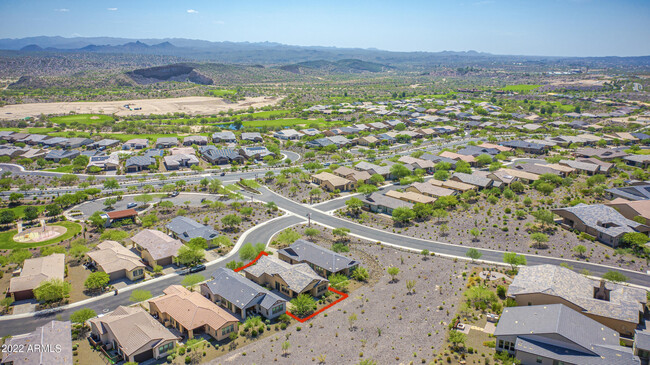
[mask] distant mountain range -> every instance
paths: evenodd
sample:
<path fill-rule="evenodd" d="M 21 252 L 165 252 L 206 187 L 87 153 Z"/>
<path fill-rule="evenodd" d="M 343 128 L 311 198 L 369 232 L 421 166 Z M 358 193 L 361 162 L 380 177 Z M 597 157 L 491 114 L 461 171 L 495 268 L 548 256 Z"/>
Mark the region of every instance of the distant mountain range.
<path fill-rule="evenodd" d="M 254 43 L 244 42 L 215 42 L 178 38 L 154 39 L 134 39 L 103 37 L 77 37 L 73 38 L 41 36 L 16 39 L 0 39 L 0 50 L 9 50 L 22 52 L 79 53 L 114 53 L 162 55 L 182 57 L 187 60 L 208 61 L 228 63 L 275 65 L 286 67 L 287 71 L 299 73 L 303 70 L 312 68 L 336 70 L 341 67 L 347 70 L 372 71 L 377 69 L 384 70 L 389 66 L 416 65 L 479 65 L 510 64 L 514 62 L 544 66 L 555 65 L 570 67 L 581 66 L 597 67 L 602 66 L 633 66 L 650 67 L 650 56 L 636 57 L 563 57 L 500 55 L 473 51 L 461 52 L 448 51 L 438 52 L 395 52 L 373 49 L 345 48 L 310 46 L 295 46 L 269 42 Z M 362 62 L 374 63 L 376 65 L 366 64 Z"/>

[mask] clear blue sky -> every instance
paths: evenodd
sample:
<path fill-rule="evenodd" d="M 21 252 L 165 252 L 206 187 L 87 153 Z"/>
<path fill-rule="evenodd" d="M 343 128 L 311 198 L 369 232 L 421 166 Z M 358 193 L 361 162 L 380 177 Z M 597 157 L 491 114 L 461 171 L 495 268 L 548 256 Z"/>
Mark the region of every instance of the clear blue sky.
<path fill-rule="evenodd" d="M 18 38 L 41 35 L 78 36 L 109 36 L 131 38 L 185 38 L 221 41 L 279 42 L 284 44 L 371 48 L 399 51 L 473 50 L 498 54 L 577 56 L 623 56 L 650 55 L 650 0 L 373 0 L 217 0 L 195 1 L 167 0 L 87 0 L 81 1 L 59 0 L 0 0 L 0 38 Z"/>

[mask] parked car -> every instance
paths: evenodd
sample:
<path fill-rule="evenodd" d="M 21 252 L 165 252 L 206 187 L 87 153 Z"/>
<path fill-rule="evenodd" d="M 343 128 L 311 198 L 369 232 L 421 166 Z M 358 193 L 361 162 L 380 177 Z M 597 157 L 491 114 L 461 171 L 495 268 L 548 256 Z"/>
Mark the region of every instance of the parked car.
<path fill-rule="evenodd" d="M 219 175 L 221 176 L 225 176 L 225 174 L 227 173 L 223 172 Z"/>
<path fill-rule="evenodd" d="M 136 207 L 138 204 L 134 202 L 130 203 L 127 204 L 127 209 L 130 209 Z"/>
<path fill-rule="evenodd" d="M 198 265 L 197 265 L 190 268 L 189 271 L 190 273 L 194 273 L 202 271 L 206 269 L 206 266 L 202 264 Z"/>
<path fill-rule="evenodd" d="M 177 191 L 175 191 L 171 193 L 170 196 L 171 197 L 175 197 L 179 195 L 179 192 Z"/>

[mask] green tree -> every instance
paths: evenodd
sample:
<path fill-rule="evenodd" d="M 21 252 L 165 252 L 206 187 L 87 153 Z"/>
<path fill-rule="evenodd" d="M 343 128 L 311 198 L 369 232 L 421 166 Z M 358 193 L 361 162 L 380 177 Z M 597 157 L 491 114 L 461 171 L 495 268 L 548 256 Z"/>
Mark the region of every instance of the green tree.
<path fill-rule="evenodd" d="M 449 172 L 444 170 L 438 170 L 433 174 L 434 179 L 444 181 L 449 179 Z"/>
<path fill-rule="evenodd" d="M 348 212 L 356 217 L 359 213 L 360 212 L 362 207 L 363 207 L 363 202 L 359 199 L 355 197 L 353 197 L 346 201 L 345 204 Z"/>
<path fill-rule="evenodd" d="M 415 214 L 415 218 L 421 220 L 426 220 L 430 218 L 434 213 L 434 210 L 432 205 L 423 203 L 416 203 L 413 208 L 413 213 Z"/>
<path fill-rule="evenodd" d="M 313 239 L 319 235 L 320 233 L 320 231 L 318 229 L 314 228 L 307 228 L 304 230 L 304 234 L 311 239 Z"/>
<path fill-rule="evenodd" d="M 0 306 L 4 307 L 5 314 L 6 313 L 8 312 L 11 305 L 13 304 L 14 300 L 12 297 L 5 297 L 0 300 Z"/>
<path fill-rule="evenodd" d="M 513 271 L 517 269 L 517 267 L 522 265 L 526 265 L 527 261 L 525 257 L 526 256 L 515 254 L 517 253 L 511 252 L 505 252 L 504 255 L 504 262 L 510 265 Z"/>
<path fill-rule="evenodd" d="M 38 301 L 42 303 L 46 303 L 60 301 L 68 295 L 70 291 L 70 283 L 69 283 L 57 278 L 55 278 L 43 282 L 36 288 L 34 290 L 34 296 Z"/>
<path fill-rule="evenodd" d="M 9 262 L 14 263 L 18 265 L 22 265 L 25 260 L 28 259 L 32 257 L 32 253 L 28 250 L 25 248 L 19 248 L 12 250 L 11 253 L 8 258 Z"/>
<path fill-rule="evenodd" d="M 489 164 L 492 162 L 492 158 L 490 155 L 486 154 L 482 154 L 477 157 L 476 158 L 476 162 L 479 167 L 481 167 Z"/>
<path fill-rule="evenodd" d="M 610 270 L 604 274 L 602 278 L 609 281 L 617 283 L 624 282 L 628 280 L 627 276 L 617 271 L 614 271 Z"/>
<path fill-rule="evenodd" d="M 151 292 L 146 290 L 136 289 L 134 290 L 133 290 L 129 299 L 131 301 L 135 303 L 137 303 L 145 301 L 151 298 L 152 296 Z"/>
<path fill-rule="evenodd" d="M 409 170 L 403 165 L 397 163 L 393 165 L 392 165 L 390 169 L 390 172 L 393 177 L 397 179 L 400 179 L 410 175 L 411 174 Z"/>
<path fill-rule="evenodd" d="M 395 209 L 394 209 L 392 213 L 392 218 L 401 225 L 406 224 L 412 220 L 415 216 L 415 213 L 410 208 L 406 207 L 399 207 Z"/>
<path fill-rule="evenodd" d="M 522 182 L 516 181 L 510 185 L 510 189 L 516 193 L 522 193 L 525 189 L 525 187 Z"/>
<path fill-rule="evenodd" d="M 480 232 L 477 228 L 472 228 L 469 232 L 472 236 L 472 241 L 477 241 L 479 240 Z"/>
<path fill-rule="evenodd" d="M 152 196 L 149 194 L 142 194 L 134 197 L 133 200 L 136 202 L 140 202 L 144 204 L 147 204 L 153 201 L 153 196 Z"/>
<path fill-rule="evenodd" d="M 205 255 L 205 251 L 201 249 L 191 247 L 186 245 L 182 245 L 178 251 L 176 259 L 177 264 L 188 266 L 191 266 L 200 262 L 204 259 Z"/>
<path fill-rule="evenodd" d="M 38 218 L 39 214 L 38 208 L 34 206 L 26 206 L 23 211 L 25 220 L 30 221 L 34 220 Z"/>
<path fill-rule="evenodd" d="M 97 271 L 90 274 L 87 278 L 84 283 L 85 288 L 92 291 L 97 290 L 103 289 L 110 283 L 110 278 L 108 274 L 101 271 Z"/>
<path fill-rule="evenodd" d="M 50 204 L 45 206 L 46 215 L 49 217 L 57 216 L 57 215 L 61 214 L 62 210 L 60 206 L 57 204 Z"/>
<path fill-rule="evenodd" d="M 493 303 L 497 302 L 497 295 L 487 287 L 482 285 L 475 285 L 472 286 L 464 292 L 464 295 L 470 303 L 475 307 L 489 307 Z"/>
<path fill-rule="evenodd" d="M 146 228 L 151 227 L 157 223 L 158 222 L 158 218 L 156 214 L 152 213 L 145 215 L 142 219 L 141 218 L 142 226 Z"/>
<path fill-rule="evenodd" d="M 241 260 L 246 261 L 250 261 L 254 259 L 258 254 L 254 247 L 251 243 L 246 243 L 240 248 L 240 252 L 239 255 Z"/>
<path fill-rule="evenodd" d="M 352 278 L 353 278 L 358 281 L 365 281 L 369 278 L 369 274 L 366 268 L 361 267 L 357 267 L 352 273 Z"/>
<path fill-rule="evenodd" d="M 546 243 L 549 241 L 549 237 L 545 234 L 543 233 L 538 232 L 530 234 L 530 237 L 533 242 L 533 247 L 541 249 L 546 247 Z"/>
<path fill-rule="evenodd" d="M 205 277 L 201 274 L 195 273 L 196 274 L 191 274 L 184 277 L 181 283 L 184 287 L 188 288 L 192 287 L 201 282 L 205 281 Z"/>
<path fill-rule="evenodd" d="M 391 266 L 387 268 L 387 272 L 391 277 L 391 282 L 395 282 L 400 271 L 399 268 L 392 266 Z"/>
<path fill-rule="evenodd" d="M 448 341 L 453 344 L 454 348 L 458 348 L 459 343 L 460 344 L 464 345 L 467 339 L 467 337 L 464 333 L 454 330 L 450 330 L 448 336 Z"/>
<path fill-rule="evenodd" d="M 554 215 L 551 211 L 542 209 L 539 210 L 532 213 L 532 214 L 535 218 L 535 220 L 541 223 L 543 227 L 545 227 L 550 226 L 554 224 Z"/>
<path fill-rule="evenodd" d="M 5 209 L 0 211 L 0 224 L 2 224 L 6 225 L 14 223 L 14 222 L 16 218 L 14 211 L 9 209 Z"/>
<path fill-rule="evenodd" d="M 104 181 L 103 186 L 106 189 L 115 190 L 113 189 L 118 189 L 120 186 L 119 182 L 114 178 L 109 178 Z"/>
<path fill-rule="evenodd" d="M 241 219 L 242 218 L 237 215 L 233 214 L 231 214 L 224 216 L 221 220 L 221 221 L 228 229 L 232 230 L 241 223 Z"/>
<path fill-rule="evenodd" d="M 584 257 L 585 252 L 586 254 L 587 248 L 583 245 L 578 245 L 573 248 L 573 250 L 578 256 L 579 257 Z"/>
<path fill-rule="evenodd" d="M 340 227 L 332 230 L 332 234 L 335 236 L 337 241 L 344 241 L 350 232 L 350 229 L 344 227 Z"/>
<path fill-rule="evenodd" d="M 10 202 L 15 203 L 19 202 L 24 196 L 24 194 L 15 192 L 12 192 L 9 197 Z"/>
<path fill-rule="evenodd" d="M 347 276 L 343 274 L 333 274 L 328 277 L 328 279 L 331 287 L 338 290 L 343 292 L 347 292 L 347 286 L 349 285 L 349 281 Z"/>
<path fill-rule="evenodd" d="M 375 185 L 379 185 L 385 182 L 385 178 L 382 175 L 378 174 L 373 174 L 368 181 L 371 184 Z"/>
<path fill-rule="evenodd" d="M 475 248 L 469 248 L 466 253 L 466 256 L 472 259 L 472 262 L 481 258 L 482 257 L 482 253 Z"/>
<path fill-rule="evenodd" d="M 96 312 L 92 309 L 88 308 L 83 308 L 73 312 L 70 316 L 70 320 L 74 323 L 81 324 L 83 329 L 84 327 L 85 329 L 85 325 L 88 320 L 97 316 Z"/>
<path fill-rule="evenodd" d="M 310 295 L 306 294 L 300 294 L 289 302 L 293 305 L 293 313 L 299 317 L 304 317 L 312 313 L 316 308 L 316 304 L 314 300 Z"/>
<path fill-rule="evenodd" d="M 206 239 L 202 237 L 195 237 L 190 240 L 187 244 L 189 247 L 196 249 L 200 249 L 204 250 L 208 248 L 208 244 Z"/>

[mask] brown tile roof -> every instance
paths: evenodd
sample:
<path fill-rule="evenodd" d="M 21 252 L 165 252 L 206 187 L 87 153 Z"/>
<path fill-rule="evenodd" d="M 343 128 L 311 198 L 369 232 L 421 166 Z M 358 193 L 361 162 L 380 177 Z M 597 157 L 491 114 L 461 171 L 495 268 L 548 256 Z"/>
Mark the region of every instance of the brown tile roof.
<path fill-rule="evenodd" d="M 384 195 L 405 201 L 413 203 L 422 203 L 426 204 L 435 202 L 437 199 L 429 196 L 414 192 L 400 192 L 392 190 L 385 193 L 387 194 Z"/>
<path fill-rule="evenodd" d="M 125 209 L 127 210 L 112 211 L 107 213 L 107 216 L 111 219 L 117 219 L 129 217 L 133 217 L 138 215 L 137 211 L 133 209 Z"/>
<path fill-rule="evenodd" d="M 87 255 L 100 266 L 103 271 L 109 274 L 123 270 L 130 271 L 138 267 L 145 267 L 144 263 L 140 260 L 139 256 L 117 242 L 113 241 L 104 241 L 97 246 L 97 250 L 88 253 Z"/>
<path fill-rule="evenodd" d="M 173 333 L 152 317 L 142 307 L 130 307 L 120 306 L 112 312 L 101 317 L 89 319 L 94 334 L 102 334 L 110 332 L 117 341 L 127 355 L 134 354 L 144 348 L 148 350 L 155 347 L 164 342 L 179 339 Z"/>
<path fill-rule="evenodd" d="M 439 154 L 439 156 L 449 158 L 455 160 L 462 160 L 469 163 L 475 162 L 475 158 L 473 156 L 469 155 L 463 155 L 456 153 L 448 151 L 443 151 L 443 152 Z"/>
<path fill-rule="evenodd" d="M 331 183 L 334 187 L 340 186 L 344 186 L 350 183 L 351 181 L 345 178 L 326 172 L 320 172 L 322 173 L 312 175 L 312 177 L 317 179 L 321 181 L 327 181 Z"/>
<path fill-rule="evenodd" d="M 62 280 L 64 279 L 65 265 L 65 254 L 57 253 L 48 256 L 24 260 L 23 268 L 19 277 L 11 278 L 9 292 L 17 292 L 21 291 L 32 290 L 39 286 L 41 282 L 56 278 Z"/>
<path fill-rule="evenodd" d="M 439 197 L 442 196 L 449 196 L 455 194 L 455 190 L 449 189 L 439 186 L 434 185 L 429 183 L 424 183 L 416 182 L 411 185 L 407 190 L 411 188 L 416 190 L 422 194 Z"/>
<path fill-rule="evenodd" d="M 208 325 L 215 330 L 220 328 L 230 322 L 238 322 L 238 319 L 214 303 L 197 292 L 192 292 L 181 286 L 177 285 L 173 285 L 164 290 L 165 295 L 161 297 L 150 300 L 149 303 L 154 304 L 161 312 L 166 313 L 185 328 L 191 330 L 201 326 Z"/>
<path fill-rule="evenodd" d="M 131 238 L 132 241 L 149 252 L 154 260 L 158 260 L 164 258 L 176 256 L 178 251 L 183 245 L 180 240 L 174 239 L 161 231 L 146 229 L 141 231 Z"/>

